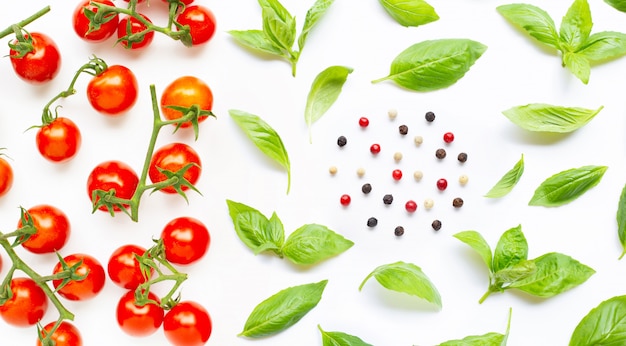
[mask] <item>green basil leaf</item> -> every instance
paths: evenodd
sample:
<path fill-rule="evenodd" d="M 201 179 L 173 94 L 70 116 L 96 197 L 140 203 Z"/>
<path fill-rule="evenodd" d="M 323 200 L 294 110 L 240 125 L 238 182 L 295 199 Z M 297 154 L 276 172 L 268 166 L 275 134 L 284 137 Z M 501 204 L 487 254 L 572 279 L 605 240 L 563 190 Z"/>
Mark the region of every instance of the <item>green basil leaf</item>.
<path fill-rule="evenodd" d="M 452 235 L 456 238 L 460 240 L 468 245 L 476 251 L 481 257 L 491 272 L 493 272 L 492 252 L 490 247 L 481 234 L 475 231 L 463 231 Z"/>
<path fill-rule="evenodd" d="M 576 53 L 568 52 L 563 53 L 563 63 L 566 68 L 580 80 L 585 84 L 589 82 L 591 66 L 589 61 L 584 55 Z"/>
<path fill-rule="evenodd" d="M 438 291 L 427 276 L 423 272 L 420 267 L 413 264 L 399 261 L 394 263 L 379 266 L 368 275 L 362 282 L 359 288 L 360 291 L 365 284 L 372 276 L 384 287 L 391 290 L 419 297 L 441 308 L 442 304 L 440 295 Z"/>
<path fill-rule="evenodd" d="M 534 261 L 528 260 L 523 261 L 519 262 L 514 265 L 500 270 L 494 273 L 493 276 L 494 286 L 502 288 L 507 286 L 514 282 L 519 281 L 526 278 L 535 273 L 537 269 Z"/>
<path fill-rule="evenodd" d="M 237 124 L 254 144 L 259 149 L 266 155 L 278 163 L 286 170 L 288 178 L 287 193 L 289 193 L 291 180 L 291 171 L 290 162 L 287 151 L 278 133 L 268 124 L 258 116 L 239 110 L 229 110 L 229 114 Z"/>
<path fill-rule="evenodd" d="M 619 259 L 623 258 L 626 253 L 626 184 L 622 190 L 618 204 L 616 219 L 617 220 L 618 236 L 623 249 L 622 253 L 619 258 Z"/>
<path fill-rule="evenodd" d="M 322 16 L 326 13 L 329 7 L 333 4 L 334 0 L 317 0 L 311 8 L 307 11 L 305 19 L 302 30 L 298 38 L 299 54 L 302 51 L 305 45 L 308 35 L 312 29 L 318 22 Z"/>
<path fill-rule="evenodd" d="M 506 172 L 503 176 L 485 195 L 485 197 L 492 198 L 499 198 L 504 196 L 508 194 L 516 185 L 520 179 L 524 171 L 524 157 L 522 153 L 520 160 L 515 164 L 513 168 Z"/>
<path fill-rule="evenodd" d="M 527 4 L 510 4 L 498 6 L 496 9 L 499 13 L 510 22 L 526 31 L 532 37 L 542 43 L 555 49 L 559 49 L 559 38 L 554 21 L 545 11 L 538 7 Z"/>
<path fill-rule="evenodd" d="M 322 346 L 373 346 L 370 344 L 365 342 L 361 339 L 355 336 L 351 335 L 342 332 L 338 332 L 324 331 L 319 324 L 318 329 L 320 330 L 322 337 Z"/>
<path fill-rule="evenodd" d="M 414 91 L 433 91 L 451 86 L 464 76 L 475 62 L 486 51 L 487 47 L 481 43 L 467 39 L 440 39 L 424 41 L 413 45 L 401 52 L 391 63 L 389 76 L 371 81 L 375 83 L 387 80 L 391 80 L 401 86 Z"/>
<path fill-rule="evenodd" d="M 309 138 L 312 142 L 311 131 L 312 124 L 321 118 L 335 102 L 339 96 L 346 81 L 348 76 L 354 69 L 342 66 L 330 66 L 318 74 L 312 84 L 307 99 L 305 111 L 305 120 L 309 130 Z"/>
<path fill-rule="evenodd" d="M 537 269 L 535 273 L 521 280 L 516 281 L 510 284 L 509 288 L 516 288 L 532 295 L 547 298 L 559 294 L 575 287 L 585 282 L 589 277 L 595 273 L 593 269 L 566 255 L 554 252 L 545 254 L 532 260 L 535 264 Z"/>
<path fill-rule="evenodd" d="M 597 33 L 591 35 L 584 44 L 577 52 L 579 54 L 585 57 L 589 62 L 599 62 L 619 57 L 626 54 L 626 34 L 618 32 L 606 31 Z"/>
<path fill-rule="evenodd" d="M 529 203 L 532 206 L 540 206 L 553 207 L 563 205 L 571 202 L 599 183 L 608 167 L 606 166 L 594 166 L 591 165 L 578 168 L 569 169 L 558 173 L 548 178 L 535 190 L 534 194 Z"/>
<path fill-rule="evenodd" d="M 282 52 L 280 48 L 275 45 L 267 36 L 263 31 L 259 30 L 232 30 L 227 32 L 239 43 L 249 48 L 263 52 L 269 54 L 282 56 Z"/>
<path fill-rule="evenodd" d="M 296 32 L 296 23 L 293 17 L 278 0 L 258 0 L 259 3 L 262 9 L 263 27 L 263 31 L 272 42 L 278 47 L 287 52 L 291 52 L 291 49 L 295 40 Z"/>
<path fill-rule="evenodd" d="M 328 281 L 324 280 L 319 282 L 290 287 L 282 290 L 266 299 L 257 305 L 249 315 L 242 332 L 238 335 L 255 338 L 272 335 L 280 332 L 290 327 L 296 323 L 318 304 L 321 298 Z"/>
<path fill-rule="evenodd" d="M 587 346 L 591 345 L 614 346 L 626 345 L 626 296 L 617 296 L 604 301 L 590 311 L 579 323 L 576 327 L 570 339 L 569 346 Z"/>
<path fill-rule="evenodd" d="M 575 52 L 588 39 L 593 25 L 589 5 L 587 0 L 574 0 L 573 4 L 571 5 L 566 14 L 562 19 L 559 34 L 561 42 L 561 49 L 566 48 L 565 51 Z"/>
<path fill-rule="evenodd" d="M 528 245 L 525 237 L 521 229 L 521 225 L 518 226 L 505 231 L 501 236 L 494 251 L 493 262 L 493 271 L 497 272 L 503 269 L 513 266 L 522 261 L 526 260 L 528 255 Z"/>
<path fill-rule="evenodd" d="M 626 0 L 604 0 L 606 3 L 618 10 L 622 12 L 626 12 Z"/>
<path fill-rule="evenodd" d="M 315 224 L 308 224 L 299 228 L 289 235 L 282 249 L 282 254 L 295 264 L 308 265 L 315 264 L 319 262 L 342 253 L 354 245 L 354 243 L 324 226 Z"/>
<path fill-rule="evenodd" d="M 579 129 L 593 119 L 603 108 L 602 106 L 595 110 L 576 107 L 569 107 L 557 106 L 540 103 L 535 103 L 511 108 L 502 112 L 509 120 L 518 126 L 526 130 L 536 132 L 568 133 Z"/>
<path fill-rule="evenodd" d="M 458 340 L 450 340 L 442 343 L 437 346 L 502 346 L 505 339 L 505 335 L 498 333 L 493 332 L 482 335 L 472 336 L 468 336 L 462 339 Z"/>
<path fill-rule="evenodd" d="M 275 220 L 278 216 L 272 215 L 272 220 L 268 220 L 262 213 L 255 209 L 244 204 L 232 201 L 227 199 L 229 214 L 232 220 L 237 234 L 240 240 L 256 254 L 268 250 L 272 250 L 279 253 L 284 241 L 284 231 L 281 224 L 278 226 Z"/>
<path fill-rule="evenodd" d="M 439 17 L 434 8 L 424 0 L 379 0 L 382 6 L 393 19 L 401 25 L 407 27 L 415 27 L 433 22 L 439 19 Z"/>

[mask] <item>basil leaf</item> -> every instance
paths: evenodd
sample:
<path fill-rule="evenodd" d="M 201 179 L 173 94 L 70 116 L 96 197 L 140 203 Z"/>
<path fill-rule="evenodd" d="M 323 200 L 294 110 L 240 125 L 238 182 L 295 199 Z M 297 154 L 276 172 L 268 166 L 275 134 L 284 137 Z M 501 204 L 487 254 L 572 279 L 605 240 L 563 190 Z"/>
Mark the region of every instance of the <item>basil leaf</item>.
<path fill-rule="evenodd" d="M 439 39 L 424 41 L 413 45 L 401 52 L 392 62 L 388 76 L 372 81 L 372 83 L 378 83 L 387 80 L 392 80 L 399 85 L 408 89 L 416 91 L 431 91 L 449 87 L 461 79 L 480 56 L 486 51 L 487 47 L 481 43 L 467 39 Z"/>
<path fill-rule="evenodd" d="M 289 235 L 282 249 L 282 253 L 295 264 L 308 265 L 315 264 L 319 262 L 342 253 L 354 245 L 354 243 L 324 226 L 315 224 L 308 224 L 299 228 Z"/>
<path fill-rule="evenodd" d="M 254 338 L 272 335 L 280 332 L 290 327 L 296 323 L 318 304 L 327 283 L 327 279 L 317 283 L 313 283 L 290 287 L 282 290 L 263 301 L 255 307 L 249 316 L 242 331 L 239 335 Z"/>
<path fill-rule="evenodd" d="M 567 48 L 566 51 L 575 51 L 588 39 L 593 25 L 589 5 L 587 0 L 574 0 L 561 22 L 560 30 L 559 34 L 561 42 L 561 48 Z"/>
<path fill-rule="evenodd" d="M 276 222 L 277 216 L 273 215 L 270 221 L 261 213 L 257 210 L 241 203 L 235 202 L 231 200 L 227 200 L 229 214 L 232 220 L 237 234 L 240 240 L 253 251 L 255 255 L 263 251 L 270 250 L 279 253 L 284 241 L 284 231 L 281 224 Z"/>
<path fill-rule="evenodd" d="M 281 55 L 282 51 L 277 47 L 269 40 L 267 36 L 263 31 L 259 30 L 232 30 L 227 32 L 239 43 L 251 49 L 261 51 L 270 54 L 277 55 Z"/>
<path fill-rule="evenodd" d="M 575 287 L 585 282 L 589 277 L 595 273 L 593 269 L 566 255 L 552 252 L 543 255 L 532 260 L 535 264 L 537 269 L 535 273 L 529 276 L 524 279 L 513 282 L 509 287 L 516 288 L 532 295 L 546 298 L 559 294 Z"/>
<path fill-rule="evenodd" d="M 298 38 L 299 54 L 304 47 L 309 33 L 312 29 L 317 23 L 320 19 L 327 11 L 329 7 L 333 4 L 334 0 L 317 0 L 311 8 L 307 11 L 303 27 L 301 32 Z"/>
<path fill-rule="evenodd" d="M 323 116 L 338 98 L 346 81 L 348 76 L 354 69 L 342 66 L 330 66 L 317 75 L 312 84 L 307 99 L 305 111 L 305 120 L 309 130 L 309 138 L 312 142 L 311 131 L 312 124 Z"/>
<path fill-rule="evenodd" d="M 383 7 L 394 20 L 403 26 L 408 27 L 412 26 L 415 27 L 436 21 L 439 17 L 432 6 L 423 0 L 379 0 Z"/>
<path fill-rule="evenodd" d="M 585 346 L 589 345 L 620 346 L 626 344 L 626 296 L 617 296 L 604 301 L 590 311 L 579 323 L 576 327 L 570 339 L 569 346 Z"/>
<path fill-rule="evenodd" d="M 622 253 L 619 258 L 619 259 L 623 258 L 626 253 L 626 184 L 622 190 L 619 201 L 617 210 L 616 221 L 617 219 L 618 236 L 623 249 Z"/>
<path fill-rule="evenodd" d="M 501 236 L 494 251 L 493 262 L 493 271 L 497 272 L 503 269 L 513 266 L 522 261 L 526 260 L 528 255 L 528 245 L 525 237 L 521 229 L 521 225 L 518 226 L 505 231 Z"/>
<path fill-rule="evenodd" d="M 538 7 L 527 4 L 510 4 L 499 6 L 496 8 L 499 13 L 510 22 L 526 31 L 532 37 L 538 41 L 548 46 L 559 49 L 559 37 L 553 19 L 545 11 Z"/>
<path fill-rule="evenodd" d="M 532 206 L 541 206 L 552 207 L 566 204 L 574 200 L 599 183 L 608 167 L 606 166 L 594 166 L 591 165 L 578 168 L 569 169 L 556 174 L 548 178 L 535 190 L 534 194 L 529 203 Z"/>
<path fill-rule="evenodd" d="M 287 171 L 288 179 L 287 194 L 289 193 L 291 180 L 291 174 L 290 161 L 285 147 L 278 133 L 268 124 L 259 117 L 255 115 L 239 110 L 229 110 L 229 114 L 237 124 L 252 141 L 259 150 L 282 166 Z"/>
<path fill-rule="evenodd" d="M 570 107 L 556 106 L 540 103 L 535 103 L 511 108 L 502 112 L 509 120 L 518 126 L 528 131 L 541 132 L 566 133 L 574 131 L 582 127 L 594 118 L 603 108 L 602 106 L 595 110 L 576 107 Z"/>
<path fill-rule="evenodd" d="M 563 63 L 566 68 L 580 80 L 585 84 L 588 84 L 590 76 L 591 65 L 588 59 L 584 55 L 576 53 L 565 52 L 563 56 Z"/>
<path fill-rule="evenodd" d="M 499 198 L 504 196 L 508 194 L 516 185 L 520 179 L 524 171 L 524 157 L 522 153 L 520 160 L 515 164 L 513 168 L 506 172 L 503 176 L 487 193 L 484 197 L 493 198 Z"/>
<path fill-rule="evenodd" d="M 626 0 L 604 0 L 606 3 L 618 10 L 622 12 L 626 12 Z"/>
<path fill-rule="evenodd" d="M 491 248 L 482 236 L 481 234 L 475 231 L 463 231 L 452 235 L 456 238 L 460 240 L 468 245 L 474 249 L 480 255 L 487 266 L 491 272 L 493 272 L 492 255 Z"/>
<path fill-rule="evenodd" d="M 262 9 L 263 27 L 263 31 L 272 42 L 278 47 L 288 52 L 290 52 L 295 40 L 296 26 L 295 20 L 291 15 L 278 0 L 258 0 L 259 3 Z"/>
<path fill-rule="evenodd" d="M 599 62 L 615 58 L 626 54 L 626 34 L 617 32 L 607 31 L 596 33 L 591 35 L 584 44 L 577 52 L 579 54 L 585 57 L 589 62 Z"/>
<path fill-rule="evenodd" d="M 500 288 L 504 288 L 514 282 L 519 281 L 526 278 L 535 273 L 537 269 L 536 265 L 534 261 L 524 260 L 519 262 L 512 266 L 502 269 L 498 271 L 493 274 L 493 278 L 494 286 Z"/>
<path fill-rule="evenodd" d="M 442 304 L 440 295 L 438 291 L 427 276 L 423 272 L 420 267 L 413 264 L 399 261 L 394 263 L 379 266 L 374 270 L 364 279 L 359 287 L 359 291 L 372 276 L 384 287 L 391 290 L 419 297 L 441 308 Z"/>
<path fill-rule="evenodd" d="M 458 340 L 450 340 L 440 344 L 438 346 L 502 346 L 505 339 L 505 335 L 498 333 L 492 332 L 483 335 L 473 336 L 468 336 L 462 339 Z"/>
<path fill-rule="evenodd" d="M 365 342 L 361 339 L 355 336 L 351 335 L 341 332 L 328 332 L 323 330 L 319 324 L 318 329 L 320 330 L 322 337 L 322 346 L 373 346 L 370 344 Z"/>

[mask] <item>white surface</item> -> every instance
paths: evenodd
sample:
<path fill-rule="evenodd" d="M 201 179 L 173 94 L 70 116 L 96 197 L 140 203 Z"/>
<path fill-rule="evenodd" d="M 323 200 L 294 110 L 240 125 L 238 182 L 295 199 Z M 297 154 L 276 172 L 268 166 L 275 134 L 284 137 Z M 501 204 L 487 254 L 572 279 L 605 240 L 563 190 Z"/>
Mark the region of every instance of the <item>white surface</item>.
<path fill-rule="evenodd" d="M 351 333 L 374 345 L 431 345 L 465 336 L 504 331 L 509 307 L 513 308 L 509 345 L 566 345 L 575 326 L 588 311 L 605 299 L 622 294 L 626 263 L 616 260 L 621 252 L 616 233 L 615 214 L 626 171 L 623 134 L 626 120 L 626 58 L 593 67 L 588 86 L 560 67 L 560 57 L 547 52 L 505 21 L 494 9 L 507 1 L 430 1 L 442 19 L 417 28 L 405 28 L 392 21 L 377 1 L 336 1 L 311 34 L 299 62 L 297 78 L 291 76 L 288 62 L 254 55 L 234 42 L 226 30 L 261 28 L 260 8 L 255 0 L 195 1 L 213 9 L 219 25 L 211 43 L 191 50 L 157 33 L 151 47 L 135 54 L 107 43 L 95 45 L 81 41 L 71 29 L 71 15 L 77 1 L 53 1 L 52 11 L 26 28 L 51 35 L 63 53 L 62 71 L 53 82 L 38 88 L 16 78 L 6 57 L 0 65 L 2 103 L 0 107 L 0 147 L 7 147 L 16 176 L 12 192 L 0 200 L 0 230 L 13 231 L 19 216 L 18 206 L 28 207 L 44 203 L 56 205 L 70 217 L 73 235 L 61 253 L 88 252 L 105 264 L 112 250 L 127 242 L 147 246 L 169 220 L 182 215 L 194 216 L 208 225 L 213 240 L 207 255 L 197 264 L 181 269 L 190 274 L 182 289 L 183 298 L 201 302 L 212 315 L 213 333 L 207 345 L 322 345 L 317 324 L 326 330 Z M 173 79 L 190 73 L 208 82 L 214 93 L 216 118 L 202 123 L 198 142 L 184 132 L 172 135 L 163 131 L 158 144 L 184 140 L 200 153 L 204 170 L 197 186 L 203 195 L 190 194 L 188 206 L 181 198 L 158 193 L 143 196 L 138 224 L 121 214 L 113 218 L 103 212 L 92 213 L 85 189 L 87 174 L 99 162 L 116 158 L 140 171 L 151 128 L 149 85 L 155 83 L 158 95 Z M 477 302 L 487 287 L 487 273 L 478 256 L 451 235 L 468 228 L 480 231 L 493 248 L 502 231 L 521 224 L 533 258 L 551 250 L 568 254 L 598 271 L 585 284 L 546 301 L 511 291 L 490 296 L 482 305 Z M 125 64 L 137 74 L 141 90 L 136 106 L 122 118 L 110 119 L 91 110 L 83 93 L 89 76 L 79 79 L 78 94 L 61 102 L 61 114 L 75 120 L 83 133 L 83 146 L 74 161 L 58 166 L 41 159 L 35 146 L 34 131 L 23 131 L 39 121 L 41 109 L 50 97 L 66 87 L 77 68 L 94 53 L 112 64 Z M 321 223 L 355 241 L 354 247 L 337 257 L 310 268 L 301 269 L 270 255 L 255 256 L 236 236 L 224 200 L 243 202 L 269 215 L 276 210 L 288 233 L 307 223 Z M 392 58 L 410 45 L 427 39 L 472 38 L 489 48 L 460 82 L 446 89 L 428 93 L 412 93 L 389 82 L 373 85 L 369 81 L 386 75 Z M 321 303 L 294 326 L 276 335 L 256 341 L 237 337 L 254 306 L 282 288 L 329 279 Z M 109 281 L 95 300 L 65 303 L 75 315 L 86 345 L 167 345 L 161 330 L 148 338 L 129 338 L 117 326 L 113 309 L 124 291 Z M 537 102 L 593 108 L 605 105 L 604 110 L 581 130 L 566 136 L 542 136 L 526 133 L 507 120 L 500 112 L 513 106 Z M 527 203 L 538 184 L 554 172 L 589 164 L 610 166 L 600 184 L 572 203 L 558 208 L 529 207 Z M 420 265 L 441 293 L 444 308 L 439 312 L 417 298 L 388 292 L 371 279 L 360 293 L 357 286 L 374 267 L 400 260 Z M 286 174 L 258 151 L 229 118 L 228 109 L 240 109 L 260 116 L 281 134 L 292 163 L 292 193 L 285 195 Z M 316 74 L 332 64 L 354 67 L 337 102 L 313 128 L 313 144 L 309 144 L 303 112 L 309 87 Z M 492 201 L 481 197 L 524 153 L 527 168 L 518 186 L 507 197 Z M 593 32 L 608 30 L 626 32 L 626 16 L 601 1 L 592 1 Z M 0 13 L 2 26 L 19 21 L 49 3 L 34 0 Z M 36 335 L 35 328 L 17 329 L 0 322 L 0 335 L 11 335 L 11 345 L 33 345 Z M 571 2 L 534 2 L 553 17 L 558 26 Z M 453 131 L 457 138 L 448 148 L 449 158 L 439 163 L 433 156 L 445 131 Z M 36 256 L 20 251 L 28 262 L 43 273 L 52 270 L 55 256 Z M 283 0 L 283 4 L 298 19 L 298 32 L 311 1 Z M 145 10 L 156 22 L 165 18 L 161 0 Z M 420 205 L 415 215 L 407 216 L 402 204 L 411 197 Z M 442 194 L 433 185 L 438 177 L 448 177 L 450 187 Z M 383 190 L 394 194 L 396 201 L 389 209 L 381 204 Z M 367 150 L 373 141 L 383 144 L 383 152 L 374 159 Z M 405 171 L 403 181 L 393 182 L 389 172 L 398 165 Z M 368 180 L 375 186 L 371 195 L 363 198 L 359 187 Z M 339 195 L 351 193 L 353 202 L 347 209 L 339 206 Z M 368 116 L 372 124 L 365 132 L 357 126 L 359 116 Z M 340 151 L 334 142 L 340 134 L 348 137 L 349 145 Z M 466 201 L 462 209 L 454 210 L 449 202 L 458 195 Z M 376 229 L 368 230 L 364 222 L 374 214 L 380 221 Z M 468 152 L 469 160 L 462 167 L 455 161 L 458 151 Z M 437 217 L 443 221 L 441 232 L 433 232 L 429 223 Z M 409 135 L 401 139 L 396 129 L 401 123 L 409 125 Z M 422 208 L 424 198 L 435 198 L 435 207 L 428 212 Z M 427 124 L 423 116 L 427 110 L 438 114 L 435 123 Z M 392 233 L 395 225 L 404 225 L 406 234 L 398 239 Z M 425 144 L 417 149 L 412 142 L 413 135 L 423 135 Z M 425 172 L 422 182 L 415 182 L 411 175 L 416 168 Z M 471 180 L 462 188 L 456 180 L 464 172 Z M 394 122 L 386 116 L 390 107 L 399 110 Z M 404 159 L 396 166 L 393 152 L 403 151 Z M 46 322 L 58 318 L 52 306 L 45 318 Z M 327 173 L 331 164 L 340 168 L 336 177 Z M 359 180 L 356 168 L 366 167 L 366 176 Z"/>

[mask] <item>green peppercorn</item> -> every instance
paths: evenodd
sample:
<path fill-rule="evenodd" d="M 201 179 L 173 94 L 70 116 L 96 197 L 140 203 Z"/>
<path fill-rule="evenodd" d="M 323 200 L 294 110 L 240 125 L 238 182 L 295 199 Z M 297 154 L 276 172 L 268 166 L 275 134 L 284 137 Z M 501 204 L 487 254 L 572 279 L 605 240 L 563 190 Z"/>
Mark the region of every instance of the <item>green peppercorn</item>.
<path fill-rule="evenodd" d="M 433 122 L 435 119 L 435 114 L 431 111 L 427 111 L 425 115 L 425 119 L 429 122 Z"/>
<path fill-rule="evenodd" d="M 440 148 L 438 149 L 437 149 L 435 154 L 438 159 L 442 159 L 446 157 L 446 153 L 445 149 L 441 148 Z"/>
<path fill-rule="evenodd" d="M 439 220 L 434 220 L 431 225 L 432 227 L 435 231 L 439 231 L 441 229 L 442 225 L 441 221 Z"/>
<path fill-rule="evenodd" d="M 371 192 L 372 188 L 371 184 L 367 183 L 366 183 L 364 184 L 363 184 L 361 189 L 364 194 L 369 194 Z"/>
<path fill-rule="evenodd" d="M 463 163 L 467 161 L 467 157 L 468 158 L 466 153 L 462 152 L 458 154 L 458 158 L 457 156 L 459 162 Z"/>
<path fill-rule="evenodd" d="M 408 127 L 405 125 L 400 125 L 399 128 L 399 133 L 402 135 L 407 135 L 408 133 Z"/>
<path fill-rule="evenodd" d="M 374 217 L 370 217 L 367 221 L 367 226 L 371 228 L 376 227 L 378 223 L 378 220 Z"/>
<path fill-rule="evenodd" d="M 464 202 L 462 198 L 456 197 L 458 198 L 454 198 L 452 204 L 454 208 L 459 208 L 463 206 Z"/>
<path fill-rule="evenodd" d="M 339 136 L 337 140 L 337 145 L 340 147 L 342 147 L 346 145 L 347 143 L 347 138 L 344 136 Z"/>
<path fill-rule="evenodd" d="M 401 226 L 397 226 L 394 231 L 394 234 L 397 236 L 402 236 L 404 233 L 404 228 Z"/>
<path fill-rule="evenodd" d="M 393 196 L 390 194 L 385 194 L 383 198 L 383 203 L 387 205 L 388 205 L 392 204 L 393 200 Z"/>

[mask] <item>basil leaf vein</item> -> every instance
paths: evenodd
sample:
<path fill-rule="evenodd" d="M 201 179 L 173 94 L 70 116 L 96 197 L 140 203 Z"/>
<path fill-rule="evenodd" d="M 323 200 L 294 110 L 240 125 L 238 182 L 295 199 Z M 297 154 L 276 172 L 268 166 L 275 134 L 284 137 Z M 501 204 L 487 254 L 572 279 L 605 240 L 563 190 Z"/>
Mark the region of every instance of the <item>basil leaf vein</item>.
<path fill-rule="evenodd" d="M 439 19 L 439 17 L 434 8 L 424 0 L 379 0 L 386 12 L 398 23 L 403 26 L 408 27 L 412 26 L 415 27 L 433 22 Z"/>
<path fill-rule="evenodd" d="M 535 191 L 533 196 L 529 202 L 530 206 L 540 206 L 551 207 L 560 206 L 571 202 L 599 183 L 608 167 L 606 166 L 599 166 L 590 165 L 581 167 L 569 169 L 553 175 L 542 182 Z"/>
<path fill-rule="evenodd" d="M 602 302 L 583 317 L 574 330 L 570 339 L 569 346 L 579 346 L 596 345 L 617 346 L 626 344 L 626 296 L 621 295 L 611 298 Z"/>
<path fill-rule="evenodd" d="M 571 107 L 557 106 L 541 103 L 534 103 L 521 106 L 516 106 L 502 112 L 511 122 L 524 129 L 530 131 L 539 132 L 568 133 L 576 130 L 582 127 L 592 120 L 603 108 L 602 106 L 595 110 L 578 107 Z"/>
<path fill-rule="evenodd" d="M 485 195 L 485 197 L 492 198 L 498 198 L 502 197 L 506 195 L 516 186 L 524 172 L 524 156 L 522 153 L 520 160 L 518 160 L 514 167 L 505 173 L 502 177 Z"/>
<path fill-rule="evenodd" d="M 528 245 L 525 237 L 521 230 L 521 225 L 519 225 L 506 231 L 501 235 L 494 251 L 493 262 L 493 271 L 497 272 L 503 269 L 511 267 L 522 261 L 526 260 L 528 255 Z"/>
<path fill-rule="evenodd" d="M 284 231 L 281 224 L 277 224 L 274 219 L 276 215 L 272 215 L 272 219 L 268 220 L 262 213 L 255 209 L 246 205 L 230 200 L 226 200 L 227 204 L 232 221 L 239 239 L 256 254 L 264 251 L 269 250 L 279 253 L 284 241 Z"/>
<path fill-rule="evenodd" d="M 521 28 L 538 41 L 552 48 L 559 49 L 559 38 L 554 21 L 547 12 L 540 8 L 529 4 L 508 4 L 499 6 L 496 9 L 503 17 L 513 24 Z"/>
<path fill-rule="evenodd" d="M 566 51 L 575 51 L 586 42 L 591 32 L 592 26 L 593 25 L 589 5 L 587 0 L 574 0 L 562 20 L 559 33 L 562 48 L 567 48 Z"/>

